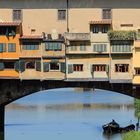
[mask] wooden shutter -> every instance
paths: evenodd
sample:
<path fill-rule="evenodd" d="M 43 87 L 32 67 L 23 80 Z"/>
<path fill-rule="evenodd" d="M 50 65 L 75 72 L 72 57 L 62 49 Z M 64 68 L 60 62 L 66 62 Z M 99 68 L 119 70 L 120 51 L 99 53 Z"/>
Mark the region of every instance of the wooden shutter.
<path fill-rule="evenodd" d="M 73 65 L 72 64 L 68 64 L 68 74 L 73 73 Z"/>
<path fill-rule="evenodd" d="M 36 71 L 41 71 L 41 62 L 40 61 L 36 61 Z"/>
<path fill-rule="evenodd" d="M 48 72 L 49 70 L 49 63 L 45 62 L 43 64 L 43 70 L 44 72 Z"/>
<path fill-rule="evenodd" d="M 20 61 L 16 61 L 14 65 L 14 66 L 15 69 L 18 73 L 20 69 L 19 62 Z"/>
<path fill-rule="evenodd" d="M 65 73 L 66 71 L 66 66 L 65 62 L 62 62 L 61 65 L 61 72 Z"/>
<path fill-rule="evenodd" d="M 109 73 L 109 65 L 106 65 L 106 72 Z"/>
<path fill-rule="evenodd" d="M 0 70 L 4 70 L 4 63 L 2 62 L 0 62 Z"/>
<path fill-rule="evenodd" d="M 19 70 L 20 72 L 24 72 L 25 70 L 25 61 L 24 60 L 20 60 L 19 63 Z"/>

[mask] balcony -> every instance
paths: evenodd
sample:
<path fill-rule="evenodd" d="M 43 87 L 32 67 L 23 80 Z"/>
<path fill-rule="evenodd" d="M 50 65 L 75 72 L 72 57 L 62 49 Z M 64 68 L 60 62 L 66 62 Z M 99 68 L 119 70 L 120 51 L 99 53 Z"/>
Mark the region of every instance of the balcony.
<path fill-rule="evenodd" d="M 64 36 L 67 40 L 72 41 L 89 41 L 90 39 L 90 33 L 64 33 Z"/>
<path fill-rule="evenodd" d="M 65 56 L 65 50 L 61 50 L 63 51 L 43 51 L 43 54 L 42 54 L 44 58 L 64 58 Z"/>
<path fill-rule="evenodd" d="M 40 58 L 41 56 L 41 51 L 39 50 L 22 50 L 20 54 L 20 58 Z"/>
<path fill-rule="evenodd" d="M 91 42 L 94 42 L 92 43 L 97 42 L 109 42 L 108 35 L 105 33 L 100 32 L 98 33 L 91 33 Z"/>

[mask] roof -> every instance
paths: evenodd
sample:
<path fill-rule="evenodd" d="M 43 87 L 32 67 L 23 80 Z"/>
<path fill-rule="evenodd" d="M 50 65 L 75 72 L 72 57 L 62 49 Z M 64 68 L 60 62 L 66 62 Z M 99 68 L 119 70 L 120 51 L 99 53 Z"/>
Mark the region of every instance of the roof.
<path fill-rule="evenodd" d="M 0 26 L 19 26 L 21 23 L 22 22 L 0 22 Z"/>
<path fill-rule="evenodd" d="M 21 39 L 42 39 L 44 38 L 40 35 L 24 35 L 19 38 Z"/>
<path fill-rule="evenodd" d="M 90 24 L 112 24 L 112 20 L 102 20 L 100 21 L 90 21 Z"/>

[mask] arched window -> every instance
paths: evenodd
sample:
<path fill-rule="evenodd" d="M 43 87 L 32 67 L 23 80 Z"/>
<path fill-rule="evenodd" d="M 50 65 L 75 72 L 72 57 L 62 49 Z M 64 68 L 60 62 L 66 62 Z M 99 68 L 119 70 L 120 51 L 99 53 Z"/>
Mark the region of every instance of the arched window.
<path fill-rule="evenodd" d="M 33 61 L 29 62 L 27 62 L 26 65 L 26 69 L 35 69 L 35 62 Z"/>

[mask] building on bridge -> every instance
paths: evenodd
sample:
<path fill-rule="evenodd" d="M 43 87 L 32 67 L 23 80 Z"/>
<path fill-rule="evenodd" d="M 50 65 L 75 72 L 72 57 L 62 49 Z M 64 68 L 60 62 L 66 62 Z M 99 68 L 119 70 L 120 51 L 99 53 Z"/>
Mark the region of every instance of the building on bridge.
<path fill-rule="evenodd" d="M 129 83 L 140 84 L 139 43 L 139 38 L 137 37 L 140 27 L 140 23 L 138 18 L 140 10 L 139 1 L 133 2 L 129 0 L 122 1 L 120 0 L 116 1 L 106 0 L 106 2 L 99 0 L 78 0 L 80 1 L 70 0 L 49 1 L 43 0 L 38 1 L 36 0 L 22 0 L 24 1 L 10 0 L 6 1 L 0 0 L 0 30 L 5 30 L 4 36 L 0 36 L 1 50 L 0 54 L 1 58 L 1 65 L 0 78 L 18 78 L 22 80 L 28 79 L 49 80 L 66 80 L 95 81 L 108 81 L 111 83 Z M 5 53 L 5 45 L 2 43 L 11 43 L 12 52 L 8 52 L 8 45 Z M 15 31 L 7 34 L 7 29 L 12 31 L 13 27 Z M 16 43 L 16 51 L 14 45 L 15 41 Z"/>
<path fill-rule="evenodd" d="M 20 45 L 19 40 L 20 36 L 22 33 L 21 27 L 21 23 L 19 22 L 14 22 L 10 21 L 12 22 L 1 22 L 0 25 L 0 77 L 5 79 L 11 79 L 11 78 L 15 79 L 19 79 L 18 66 L 19 57 L 20 53 Z"/>

